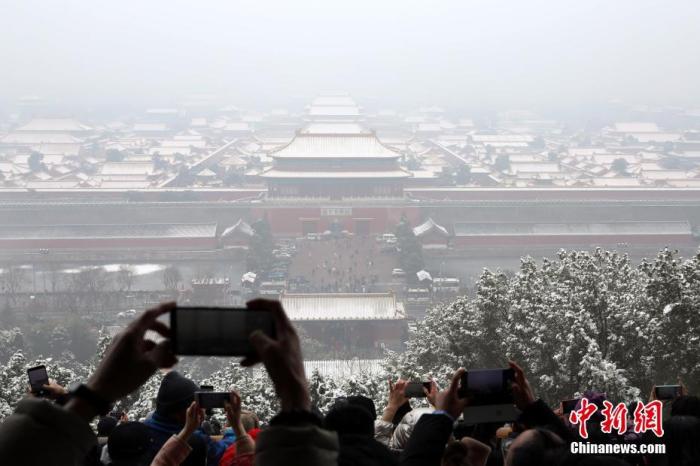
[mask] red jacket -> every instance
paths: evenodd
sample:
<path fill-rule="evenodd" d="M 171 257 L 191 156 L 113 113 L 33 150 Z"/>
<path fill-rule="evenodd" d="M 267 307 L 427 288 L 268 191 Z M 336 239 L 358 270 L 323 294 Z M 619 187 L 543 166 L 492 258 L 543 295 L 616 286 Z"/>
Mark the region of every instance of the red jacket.
<path fill-rule="evenodd" d="M 236 455 L 236 444 L 234 443 L 227 448 L 223 454 L 219 462 L 218 466 L 233 466 Z M 250 437 L 254 440 L 256 440 L 258 435 L 260 432 L 260 428 L 253 428 L 247 432 Z"/>

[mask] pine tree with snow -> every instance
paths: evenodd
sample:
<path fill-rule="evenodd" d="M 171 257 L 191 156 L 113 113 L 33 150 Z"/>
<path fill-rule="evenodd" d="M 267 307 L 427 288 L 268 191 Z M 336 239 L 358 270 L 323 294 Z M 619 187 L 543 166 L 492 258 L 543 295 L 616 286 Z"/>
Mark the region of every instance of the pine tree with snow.
<path fill-rule="evenodd" d="M 316 369 L 315 369 L 309 378 L 309 388 L 312 404 L 325 414 L 330 407 L 331 407 L 335 399 L 340 395 L 339 388 L 333 379 L 325 377 Z"/>
<path fill-rule="evenodd" d="M 452 303 L 435 307 L 410 335 L 405 354 L 390 354 L 385 364 L 388 372 L 419 380 L 428 375 L 440 376 L 460 366 L 471 368 L 504 367 L 510 357 L 524 367 L 539 396 L 552 403 L 587 389 L 606 391 L 610 398 L 626 401 L 645 393 L 656 383 L 674 383 L 679 376 L 691 388 L 700 378 L 700 340 L 698 336 L 700 325 L 700 255 L 683 262 L 671 251 L 662 251 L 654 262 L 644 262 L 638 267 L 633 266 L 626 255 L 599 249 L 590 252 L 562 251 L 552 260 L 544 259 L 540 265 L 531 258 L 524 258 L 517 273 L 510 277 L 501 272 L 484 271 L 477 281 L 475 298 L 460 297 Z"/>

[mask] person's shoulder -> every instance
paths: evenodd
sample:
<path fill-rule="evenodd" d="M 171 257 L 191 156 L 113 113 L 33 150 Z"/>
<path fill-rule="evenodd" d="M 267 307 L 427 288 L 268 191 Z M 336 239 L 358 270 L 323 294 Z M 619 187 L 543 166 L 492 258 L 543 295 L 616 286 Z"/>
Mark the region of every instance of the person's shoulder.
<path fill-rule="evenodd" d="M 23 452 L 30 455 L 37 460 L 35 464 L 41 464 L 46 455 L 65 455 L 64 459 L 71 458 L 74 452 L 80 456 L 85 456 L 97 443 L 97 437 L 88 424 L 82 419 L 73 413 L 45 399 L 31 398 L 25 398 L 19 402 L 14 412 L 1 424 L 0 447 L 3 455 L 7 454 L 11 457 L 17 452 Z M 39 437 L 43 441 L 42 448 L 36 450 L 34 443 Z M 65 445 L 70 445 L 69 449 L 61 448 Z"/>
<path fill-rule="evenodd" d="M 375 439 L 360 435 L 349 435 L 340 437 L 339 465 L 361 464 L 366 465 L 398 465 L 398 458 L 388 447 Z"/>

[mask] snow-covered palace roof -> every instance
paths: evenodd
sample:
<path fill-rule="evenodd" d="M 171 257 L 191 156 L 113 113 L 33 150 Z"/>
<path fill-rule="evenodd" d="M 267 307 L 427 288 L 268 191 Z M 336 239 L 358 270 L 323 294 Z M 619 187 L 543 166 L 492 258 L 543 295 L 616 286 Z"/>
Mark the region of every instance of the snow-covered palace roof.
<path fill-rule="evenodd" d="M 237 233 L 239 233 L 244 236 L 251 237 L 255 235 L 255 232 L 251 225 L 250 225 L 241 218 L 232 226 L 227 228 L 222 232 L 221 236 L 222 238 L 232 236 Z"/>
<path fill-rule="evenodd" d="M 419 237 L 429 233 L 434 230 L 440 234 L 445 236 L 449 236 L 449 233 L 446 228 L 436 223 L 432 218 L 428 218 L 425 222 L 417 226 L 413 230 L 414 234 Z"/>
<path fill-rule="evenodd" d="M 285 293 L 281 295 L 281 302 L 289 318 L 294 321 L 327 320 L 397 320 L 406 318 L 402 303 L 397 302 L 394 293 L 387 293 Z"/>
<path fill-rule="evenodd" d="M 334 380 L 341 380 L 350 378 L 361 374 L 376 375 L 381 375 L 383 372 L 383 359 L 360 359 L 340 360 L 337 359 L 333 360 L 307 360 L 303 361 L 305 372 L 308 379 L 316 370 L 323 378 L 330 378 Z M 261 366 L 257 366 L 252 371 L 262 373 L 266 370 Z"/>
<path fill-rule="evenodd" d="M 400 156 L 399 152 L 385 145 L 371 132 L 333 134 L 331 127 L 324 127 L 322 132 L 316 134 L 308 132 L 304 133 L 299 133 L 287 144 L 279 148 L 272 150 L 270 155 L 274 158 L 311 158 L 315 159 L 322 158 L 351 158 L 396 159 Z M 346 131 L 346 126 L 340 126 L 337 131 Z"/>

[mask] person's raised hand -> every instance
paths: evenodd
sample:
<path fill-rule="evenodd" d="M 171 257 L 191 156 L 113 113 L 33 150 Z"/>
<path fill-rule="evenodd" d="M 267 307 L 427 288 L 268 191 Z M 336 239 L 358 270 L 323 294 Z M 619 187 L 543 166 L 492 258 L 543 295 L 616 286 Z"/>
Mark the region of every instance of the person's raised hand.
<path fill-rule="evenodd" d="M 382 419 L 386 422 L 392 422 L 394 416 L 400 407 L 404 404 L 408 402 L 408 398 L 405 395 L 405 389 L 409 381 L 400 378 L 394 383 L 389 377 L 388 382 L 388 400 L 387 405 L 382 414 Z"/>
<path fill-rule="evenodd" d="M 202 423 L 204 419 L 204 410 L 200 408 L 197 402 L 193 401 L 188 408 L 186 412 L 186 420 L 184 426 L 178 435 L 185 443 L 189 438 Z"/>
<path fill-rule="evenodd" d="M 509 361 L 509 366 L 514 370 L 514 380 L 512 384 L 512 391 L 515 405 L 522 411 L 536 401 L 534 393 L 526 377 L 522 368 L 514 361 Z"/>
<path fill-rule="evenodd" d="M 241 398 L 238 392 L 232 390 L 230 394 L 230 401 L 225 402 L 224 407 L 229 425 L 235 430 L 241 422 Z"/>
<path fill-rule="evenodd" d="M 236 446 L 237 454 L 241 455 L 255 452 L 255 443 L 245 430 L 241 420 L 242 405 L 241 398 L 238 392 L 232 390 L 230 394 L 230 401 L 225 402 L 224 406 L 226 413 L 228 422 L 234 432 L 236 439 Z"/>
<path fill-rule="evenodd" d="M 171 367 L 178 361 L 172 350 L 168 339 L 171 330 L 156 318 L 169 312 L 175 308 L 175 303 L 168 303 L 146 311 L 134 321 L 122 332 L 116 336 L 96 370 L 90 378 L 87 385 L 106 401 L 113 402 L 131 393 L 148 380 L 157 369 Z M 153 330 L 166 339 L 157 344 L 153 341 L 143 339 L 147 330 Z"/>
<path fill-rule="evenodd" d="M 399 378 L 394 384 L 390 378 L 388 381 L 389 394 L 388 399 L 388 407 L 397 409 L 409 400 L 405 395 L 405 389 L 409 381 Z"/>
<path fill-rule="evenodd" d="M 311 404 L 303 363 L 302 353 L 298 336 L 291 322 L 285 313 L 279 301 L 257 299 L 247 303 L 247 307 L 252 310 L 265 310 L 272 313 L 275 324 L 276 338 L 272 339 L 261 331 L 256 331 L 250 336 L 250 340 L 257 353 L 246 358 L 240 363 L 244 366 L 251 366 L 259 362 L 263 363 L 272 381 L 280 401 L 282 411 L 299 410 L 310 410 Z"/>
<path fill-rule="evenodd" d="M 436 382 L 431 377 L 430 384 L 430 390 L 425 388 L 423 389 L 427 399 L 431 406 L 435 407 L 436 406 L 438 391 L 439 393 L 438 387 Z"/>
<path fill-rule="evenodd" d="M 449 386 L 444 390 L 437 393 L 435 409 L 447 412 L 453 419 L 457 419 L 467 405 L 467 398 L 459 398 L 459 391 L 461 378 L 466 370 L 463 368 L 459 368 L 453 375 Z"/>
<path fill-rule="evenodd" d="M 42 387 L 45 395 L 47 398 L 55 400 L 59 398 L 68 394 L 68 390 L 62 386 L 58 384 L 54 379 L 50 379 L 48 384 L 44 384 Z"/>

